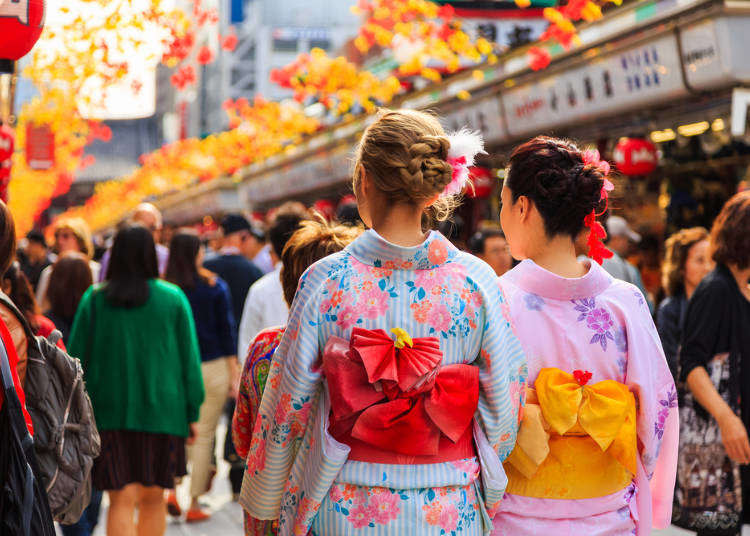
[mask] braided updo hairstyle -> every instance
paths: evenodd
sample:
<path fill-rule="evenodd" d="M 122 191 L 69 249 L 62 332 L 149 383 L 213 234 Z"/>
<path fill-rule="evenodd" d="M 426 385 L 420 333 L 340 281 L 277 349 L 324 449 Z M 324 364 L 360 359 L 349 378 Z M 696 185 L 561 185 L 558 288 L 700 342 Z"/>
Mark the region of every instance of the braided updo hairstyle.
<path fill-rule="evenodd" d="M 363 167 L 378 191 L 382 193 L 390 204 L 403 203 L 419 205 L 441 193 L 452 180 L 453 168 L 446 160 L 450 144 L 441 125 L 434 116 L 418 111 L 409 110 L 387 111 L 381 111 L 377 120 L 366 129 L 359 144 L 353 172 L 354 192 L 358 191 Z M 449 217 L 456 204 L 455 198 L 451 196 L 442 196 L 426 210 L 430 218 L 443 221 Z"/>
<path fill-rule="evenodd" d="M 542 217 L 547 236 L 567 235 L 575 239 L 583 229 L 585 217 L 594 210 L 598 211 L 602 209 L 603 202 L 601 197 L 604 175 L 595 165 L 585 165 L 582 151 L 572 142 L 544 136 L 538 136 L 516 148 L 511 155 L 505 182 L 506 187 L 510 189 L 514 204 L 520 196 L 525 196 L 532 200 Z"/>

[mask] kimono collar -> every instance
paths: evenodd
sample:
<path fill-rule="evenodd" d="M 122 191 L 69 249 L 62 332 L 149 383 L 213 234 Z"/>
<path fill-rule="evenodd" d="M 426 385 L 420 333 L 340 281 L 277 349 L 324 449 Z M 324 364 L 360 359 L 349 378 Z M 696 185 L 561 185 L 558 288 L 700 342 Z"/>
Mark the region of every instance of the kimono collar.
<path fill-rule="evenodd" d="M 457 255 L 458 249 L 449 242 L 443 235 L 436 231 L 431 231 L 427 238 L 422 244 L 411 247 L 403 247 L 389 242 L 378 234 L 374 229 L 368 230 L 345 248 L 348 252 L 359 261 L 365 264 L 380 268 L 391 269 L 431 269 L 442 265 L 449 261 Z"/>
<path fill-rule="evenodd" d="M 502 279 L 507 280 L 529 293 L 535 294 L 545 298 L 561 300 L 570 300 L 588 298 L 599 294 L 611 285 L 613 279 L 599 264 L 588 260 L 582 261 L 590 268 L 584 276 L 577 278 L 565 278 L 555 274 L 539 266 L 530 259 L 526 259 L 513 269 L 504 275 Z"/>

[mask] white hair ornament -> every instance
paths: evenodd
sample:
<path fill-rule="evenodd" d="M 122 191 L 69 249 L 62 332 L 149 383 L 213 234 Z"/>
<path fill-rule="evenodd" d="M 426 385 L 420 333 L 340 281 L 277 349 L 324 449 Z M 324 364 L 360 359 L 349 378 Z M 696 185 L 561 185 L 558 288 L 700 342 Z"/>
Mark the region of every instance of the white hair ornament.
<path fill-rule="evenodd" d="M 483 139 L 481 135 L 477 132 L 463 128 L 458 131 L 451 133 L 446 136 L 450 144 L 447 157 L 447 162 L 452 166 L 453 170 L 452 181 L 447 185 L 442 194 L 444 196 L 449 196 L 458 194 L 462 192 L 469 180 L 469 168 L 474 165 L 476 155 L 481 154 L 488 154 L 484 150 Z"/>

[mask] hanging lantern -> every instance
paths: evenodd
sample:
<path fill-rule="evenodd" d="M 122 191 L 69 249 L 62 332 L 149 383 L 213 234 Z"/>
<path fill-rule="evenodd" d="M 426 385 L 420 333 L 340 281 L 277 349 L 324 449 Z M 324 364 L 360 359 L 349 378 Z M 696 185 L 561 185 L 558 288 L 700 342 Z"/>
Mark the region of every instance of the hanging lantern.
<path fill-rule="evenodd" d="M 490 196 L 496 180 L 489 169 L 482 167 L 470 167 L 470 179 L 473 186 L 466 189 L 466 195 L 471 198 L 484 199 Z"/>
<path fill-rule="evenodd" d="M 319 213 L 324 216 L 327 220 L 331 220 L 335 217 L 336 205 L 332 201 L 328 200 L 318 200 L 313 204 L 312 208 Z"/>
<path fill-rule="evenodd" d="M 7 0 L 0 3 L 0 72 L 13 73 L 13 62 L 26 55 L 32 48 L 39 38 L 44 24 L 45 0 Z"/>
<path fill-rule="evenodd" d="M 657 150 L 653 143 L 643 138 L 624 138 L 619 141 L 613 153 L 614 160 L 618 170 L 626 175 L 647 175 L 654 171 L 658 164 L 658 155 Z"/>

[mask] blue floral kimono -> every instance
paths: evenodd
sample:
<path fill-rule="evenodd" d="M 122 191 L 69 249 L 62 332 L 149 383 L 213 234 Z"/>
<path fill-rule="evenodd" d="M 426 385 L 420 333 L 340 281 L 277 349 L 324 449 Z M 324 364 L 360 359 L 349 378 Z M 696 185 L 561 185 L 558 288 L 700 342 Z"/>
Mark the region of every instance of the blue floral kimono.
<path fill-rule="evenodd" d="M 507 481 L 501 464 L 514 447 L 527 376 L 525 356 L 510 326 L 508 307 L 492 269 L 479 259 L 460 251 L 439 233 L 433 231 L 422 245 L 408 248 L 395 246 L 370 229 L 345 249 L 316 263 L 302 277 L 284 337 L 276 351 L 252 436 L 240 502 L 247 512 L 258 519 L 279 519 L 281 534 L 356 535 L 476 535 L 488 533 Z M 327 341 L 337 337 L 349 341 L 355 328 L 401 332 L 407 337 L 436 339 L 442 356 L 441 371 L 458 364 L 478 368 L 478 402 L 468 434 L 473 436 L 472 456 L 438 463 L 376 463 L 349 459 L 350 446 L 334 439 L 329 430 L 331 399 L 321 359 Z"/>

